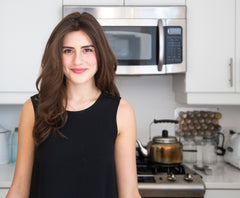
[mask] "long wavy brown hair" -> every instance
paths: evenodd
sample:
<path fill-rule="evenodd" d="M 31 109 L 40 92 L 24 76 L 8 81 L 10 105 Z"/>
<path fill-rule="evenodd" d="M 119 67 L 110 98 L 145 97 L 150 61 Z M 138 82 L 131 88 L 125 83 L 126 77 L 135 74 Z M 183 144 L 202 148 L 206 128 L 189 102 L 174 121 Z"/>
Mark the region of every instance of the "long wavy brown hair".
<path fill-rule="evenodd" d="M 37 91 L 39 91 L 38 104 L 33 132 L 33 136 L 35 144 L 38 145 L 45 141 L 49 136 L 51 134 L 58 134 L 65 137 L 60 130 L 66 123 L 68 116 L 66 110 L 67 101 L 66 88 L 66 78 L 63 71 L 62 56 L 62 49 L 64 36 L 71 32 L 80 30 L 85 32 L 89 37 L 94 45 L 96 54 L 98 69 L 95 75 L 95 85 L 101 90 L 116 96 L 120 96 L 119 92 L 115 84 L 115 73 L 117 65 L 117 61 L 109 45 L 103 30 L 101 26 L 93 16 L 87 13 L 81 13 L 75 12 L 63 18 L 55 28 L 52 33 L 46 45 L 41 64 L 41 72 L 36 82 Z"/>

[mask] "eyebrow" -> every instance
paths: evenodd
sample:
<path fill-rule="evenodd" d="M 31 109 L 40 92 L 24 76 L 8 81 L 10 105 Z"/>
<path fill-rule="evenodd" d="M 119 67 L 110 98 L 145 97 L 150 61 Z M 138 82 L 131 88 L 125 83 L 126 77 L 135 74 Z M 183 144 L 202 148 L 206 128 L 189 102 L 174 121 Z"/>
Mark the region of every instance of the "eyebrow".
<path fill-rule="evenodd" d="M 73 47 L 65 46 L 61 47 L 63 48 L 67 48 L 74 49 Z"/>
<path fill-rule="evenodd" d="M 81 48 L 94 47 L 94 45 L 84 45 L 86 46 L 81 46 Z M 74 47 L 66 46 L 61 47 L 63 48 L 67 48 L 74 49 Z"/>
<path fill-rule="evenodd" d="M 85 45 L 87 46 L 82 46 L 81 48 L 94 47 L 94 45 Z"/>

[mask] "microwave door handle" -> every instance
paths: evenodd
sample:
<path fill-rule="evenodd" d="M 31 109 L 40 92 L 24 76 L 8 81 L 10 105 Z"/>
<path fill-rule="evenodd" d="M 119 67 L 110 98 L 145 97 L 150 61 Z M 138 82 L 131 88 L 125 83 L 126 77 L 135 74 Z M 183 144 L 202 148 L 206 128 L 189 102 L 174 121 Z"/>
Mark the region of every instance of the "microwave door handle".
<path fill-rule="evenodd" d="M 159 54 L 158 67 L 158 71 L 162 71 L 163 64 L 164 52 L 164 35 L 163 24 L 162 19 L 159 19 L 158 22 L 159 39 Z"/>

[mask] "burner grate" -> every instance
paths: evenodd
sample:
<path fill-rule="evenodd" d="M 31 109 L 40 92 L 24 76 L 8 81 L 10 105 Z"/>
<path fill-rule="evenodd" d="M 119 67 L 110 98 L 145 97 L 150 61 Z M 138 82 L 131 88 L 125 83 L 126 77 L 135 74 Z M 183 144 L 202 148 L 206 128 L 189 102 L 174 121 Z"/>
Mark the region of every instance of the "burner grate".
<path fill-rule="evenodd" d="M 169 173 L 178 174 L 185 174 L 185 169 L 183 165 L 181 164 L 160 164 L 151 162 L 148 158 L 137 158 L 137 173 L 142 175 L 151 174 L 162 174 L 160 173 L 167 174 L 171 174 Z"/>

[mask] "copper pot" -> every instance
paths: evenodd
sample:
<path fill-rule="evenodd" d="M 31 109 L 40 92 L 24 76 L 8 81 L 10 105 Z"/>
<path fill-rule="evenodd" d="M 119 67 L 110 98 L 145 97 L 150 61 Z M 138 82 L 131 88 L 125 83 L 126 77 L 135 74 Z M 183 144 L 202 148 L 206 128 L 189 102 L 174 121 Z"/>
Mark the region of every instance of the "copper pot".
<path fill-rule="evenodd" d="M 166 164 L 177 164 L 182 162 L 182 143 L 178 141 L 176 137 L 172 136 L 168 136 L 168 132 L 167 130 L 163 130 L 162 132 L 162 136 L 158 136 L 154 137 L 153 138 L 147 145 L 147 149 L 146 147 L 145 149 L 139 140 L 137 140 L 141 152 L 144 156 L 149 157 L 150 160 L 154 162 Z M 176 122 L 177 121 L 173 122 L 176 123 Z"/>

